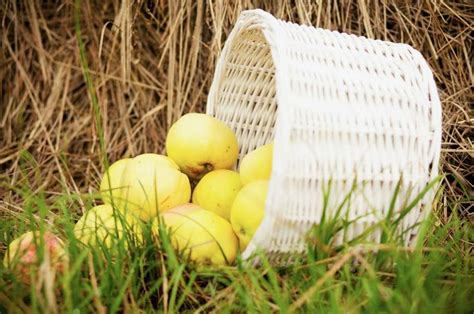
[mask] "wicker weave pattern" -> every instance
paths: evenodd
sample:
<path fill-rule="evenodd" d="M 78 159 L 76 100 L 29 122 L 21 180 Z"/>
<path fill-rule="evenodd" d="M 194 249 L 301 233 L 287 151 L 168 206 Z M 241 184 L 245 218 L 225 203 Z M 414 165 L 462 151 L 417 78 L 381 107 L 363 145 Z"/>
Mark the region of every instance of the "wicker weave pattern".
<path fill-rule="evenodd" d="M 257 246 L 276 256 L 281 253 L 301 252 L 305 250 L 304 233 L 321 219 L 323 208 L 323 190 L 332 178 L 328 211 L 332 213 L 356 182 L 358 187 L 351 197 L 347 219 L 359 218 L 339 241 L 351 239 L 385 215 L 397 184 L 402 176 L 400 194 L 396 209 L 419 193 L 437 174 L 441 136 L 441 112 L 439 99 L 431 72 L 422 56 L 408 45 L 385 42 L 281 21 L 260 9 L 242 13 L 228 39 L 218 62 L 208 101 L 207 113 L 222 119 L 235 130 L 240 144 L 240 156 L 274 139 L 274 162 L 264 220 L 244 255 L 249 256 Z M 418 223 L 429 212 L 433 194 L 429 193 L 403 220 L 402 228 L 406 229 Z M 404 235 L 406 245 L 412 244 L 417 233 L 416 227 Z M 368 240 L 378 242 L 380 231 L 373 231 Z"/>

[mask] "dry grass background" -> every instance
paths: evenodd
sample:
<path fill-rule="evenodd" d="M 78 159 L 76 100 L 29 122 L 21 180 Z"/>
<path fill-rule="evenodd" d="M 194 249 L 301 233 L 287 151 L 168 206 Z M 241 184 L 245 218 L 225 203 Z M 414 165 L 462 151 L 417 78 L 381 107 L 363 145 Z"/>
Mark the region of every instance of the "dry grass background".
<path fill-rule="evenodd" d="M 240 12 L 245 9 L 262 8 L 282 19 L 374 38 L 409 44 L 420 50 L 432 68 L 438 86 L 443 108 L 443 136 L 441 170 L 446 175 L 440 217 L 446 221 L 454 210 L 469 218 L 472 209 L 473 189 L 473 94 L 474 78 L 472 74 L 474 1 L 398 1 L 376 0 L 310 1 L 252 1 L 248 0 L 230 1 L 123 0 L 119 1 L 83 1 L 81 7 L 81 28 L 92 78 L 96 87 L 105 135 L 106 152 L 111 160 L 146 152 L 163 152 L 166 131 L 171 123 L 188 111 L 204 111 L 208 89 L 212 80 L 215 63 L 225 40 Z M 87 193 L 94 192 L 103 169 L 98 134 L 95 126 L 93 109 L 80 64 L 78 44 L 74 28 L 74 4 L 71 0 L 55 1 L 5 0 L 0 5 L 0 80 L 0 215 L 10 215 L 20 210 L 26 197 L 16 188 L 28 183 L 33 192 L 43 190 L 50 199 L 61 193 Z"/>

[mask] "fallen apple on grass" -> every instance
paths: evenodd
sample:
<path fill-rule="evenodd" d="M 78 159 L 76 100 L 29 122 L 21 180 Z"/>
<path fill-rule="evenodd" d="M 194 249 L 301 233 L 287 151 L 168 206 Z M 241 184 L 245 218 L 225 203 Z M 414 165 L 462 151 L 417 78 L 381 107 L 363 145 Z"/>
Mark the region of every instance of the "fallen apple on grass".
<path fill-rule="evenodd" d="M 126 187 L 124 182 L 125 178 L 124 174 L 128 162 L 132 160 L 131 158 L 124 158 L 113 163 L 104 174 L 101 181 L 99 190 L 101 194 L 102 200 L 106 203 L 119 205 L 123 201 L 122 196 L 123 192 Z"/>
<path fill-rule="evenodd" d="M 127 247 L 129 239 L 138 244 L 143 242 L 143 235 L 139 220 L 131 214 L 123 213 L 119 210 L 115 210 L 110 204 L 104 204 L 92 208 L 85 213 L 74 226 L 74 234 L 77 239 L 83 243 L 94 246 L 104 246 L 108 248 L 112 248 L 117 245 L 122 240 Z"/>
<path fill-rule="evenodd" d="M 171 242 L 174 249 L 183 252 L 185 256 L 198 263 L 198 264 L 221 265 L 231 264 L 235 259 L 238 249 L 238 241 L 229 222 L 213 212 L 206 210 L 195 204 L 186 204 L 174 208 L 160 215 L 164 226 L 169 229 Z M 153 223 L 152 229 L 157 237 L 159 231 L 158 218 Z"/>
<path fill-rule="evenodd" d="M 31 278 L 38 277 L 41 270 L 49 271 L 49 274 L 59 272 L 63 272 L 68 268 L 69 260 L 64 244 L 60 238 L 48 231 L 42 233 L 39 231 L 30 231 L 21 235 L 10 243 L 4 258 L 4 266 L 11 269 L 20 281 L 26 284 L 31 284 Z M 41 267 L 45 265 L 48 267 Z"/>
<path fill-rule="evenodd" d="M 164 155 L 152 154 L 143 154 L 127 160 L 121 166 L 121 171 L 110 171 L 108 176 L 104 174 L 101 185 L 101 192 L 104 202 L 112 204 L 110 197 L 111 193 L 114 201 L 113 204 L 124 212 L 127 211 L 134 214 L 144 220 L 147 221 L 157 216 L 161 210 L 161 212 L 165 211 L 178 205 L 188 203 L 191 196 L 191 187 L 188 177 L 180 171 L 178 165 L 170 158 Z M 110 182 L 113 182 L 111 189 L 107 189 L 109 184 L 104 182 L 110 177 Z M 115 165 L 122 161 L 118 161 L 110 167 L 113 170 Z"/>

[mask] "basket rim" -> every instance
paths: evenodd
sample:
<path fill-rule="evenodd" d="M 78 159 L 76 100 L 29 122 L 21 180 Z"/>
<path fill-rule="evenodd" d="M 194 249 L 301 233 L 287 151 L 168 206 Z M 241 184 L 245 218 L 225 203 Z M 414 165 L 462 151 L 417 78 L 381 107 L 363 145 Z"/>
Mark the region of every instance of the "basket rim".
<path fill-rule="evenodd" d="M 273 160 L 278 159 L 282 150 L 278 143 L 284 142 L 283 136 L 289 136 L 289 132 L 284 131 L 290 128 L 286 119 L 282 119 L 282 116 L 290 114 L 284 105 L 290 103 L 289 81 L 283 73 L 288 66 L 285 58 L 280 57 L 279 54 L 281 48 L 286 39 L 282 30 L 278 19 L 271 14 L 260 9 L 242 11 L 236 22 L 234 27 L 228 37 L 217 63 L 213 82 L 219 82 L 219 84 L 212 84 L 208 99 L 209 97 L 206 113 L 211 115 L 214 110 L 215 103 L 213 98 L 220 88 L 220 83 L 224 74 L 224 68 L 228 61 L 236 39 L 243 32 L 254 29 L 260 30 L 269 48 L 275 71 L 274 81 L 276 94 L 275 97 L 278 104 L 278 109 L 276 115 L 276 123 L 280 127 L 275 129 L 274 138 Z M 267 210 L 268 204 L 268 195 L 272 195 L 279 184 L 277 179 L 283 176 L 274 175 L 276 169 L 272 169 L 271 181 L 270 179 L 265 206 L 265 214 L 260 224 L 251 240 L 242 254 L 244 260 L 248 259 L 257 248 L 256 239 L 258 238 L 260 244 L 269 239 L 263 235 L 263 231 L 267 232 L 272 229 L 273 219 L 271 212 Z"/>

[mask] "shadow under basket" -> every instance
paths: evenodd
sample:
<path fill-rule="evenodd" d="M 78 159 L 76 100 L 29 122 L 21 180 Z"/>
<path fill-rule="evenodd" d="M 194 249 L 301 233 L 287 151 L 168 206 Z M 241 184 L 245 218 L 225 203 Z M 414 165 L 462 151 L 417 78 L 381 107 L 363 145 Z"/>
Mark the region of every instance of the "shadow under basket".
<path fill-rule="evenodd" d="M 352 222 L 335 236 L 335 243 L 347 243 L 392 214 L 394 218 L 437 177 L 441 142 L 441 110 L 439 98 L 431 70 L 419 52 L 408 45 L 386 42 L 282 21 L 261 10 L 252 10 L 242 12 L 227 40 L 218 62 L 208 98 L 207 113 L 223 121 L 235 131 L 240 145 L 239 161 L 247 152 L 274 140 L 273 166 L 263 221 L 243 255 L 248 260 L 258 248 L 265 252 L 272 261 L 281 260 L 307 251 L 306 235 L 311 228 L 318 225 L 323 217 L 334 217 L 340 204 L 346 199 L 340 218 Z M 416 241 L 420 223 L 431 210 L 435 189 L 430 189 L 416 204 L 397 224 L 401 243 L 411 247 Z M 368 244 L 381 242 L 382 228 L 376 227 L 363 238 Z M 392 200 L 397 189 L 398 193 L 392 207 Z"/>

